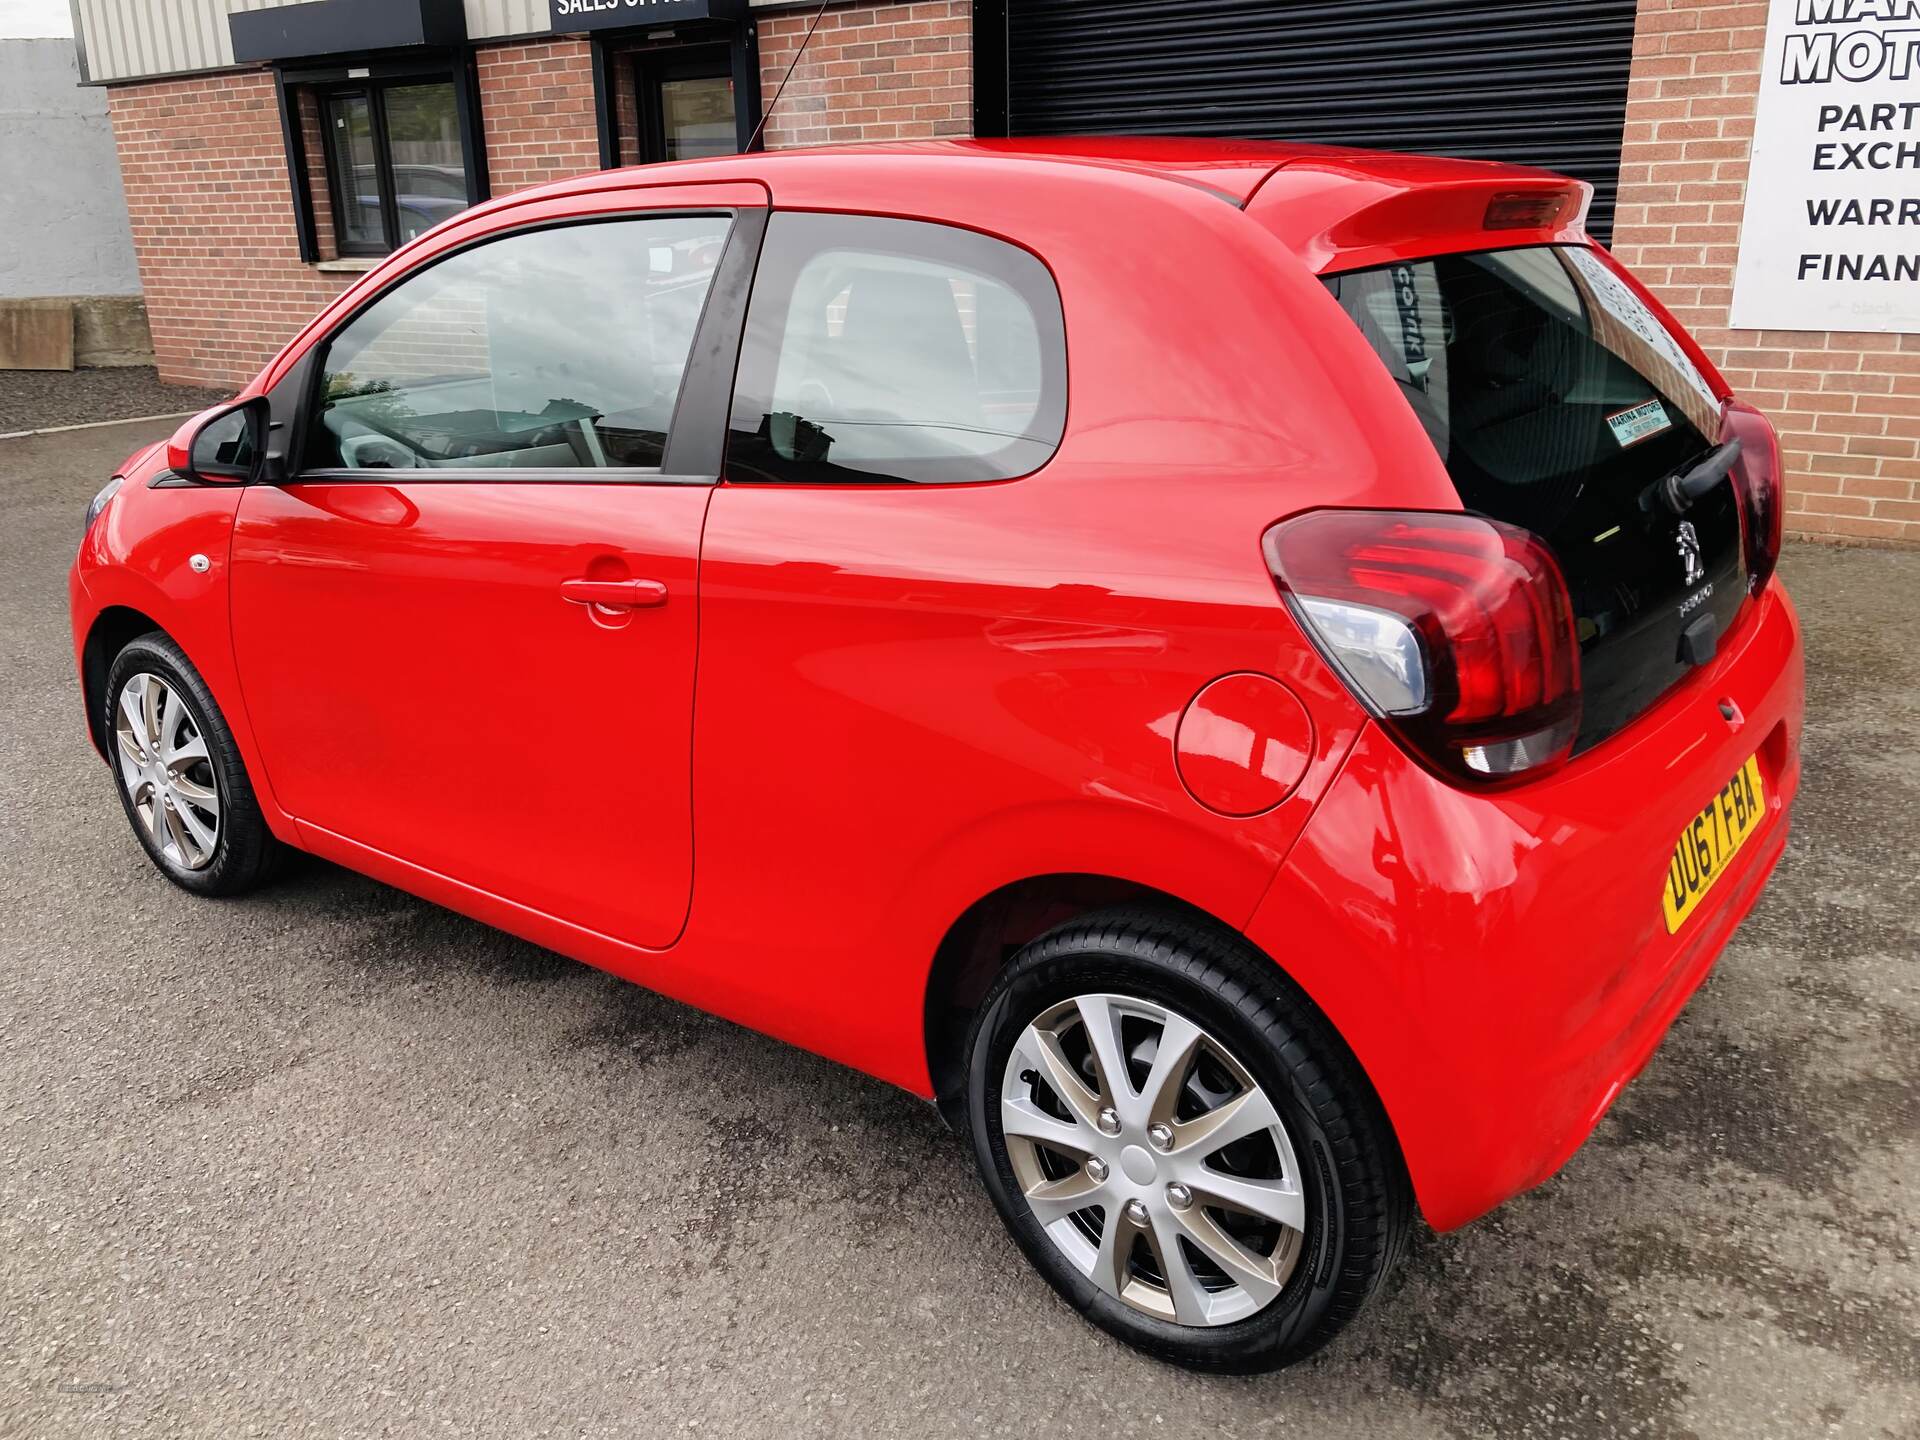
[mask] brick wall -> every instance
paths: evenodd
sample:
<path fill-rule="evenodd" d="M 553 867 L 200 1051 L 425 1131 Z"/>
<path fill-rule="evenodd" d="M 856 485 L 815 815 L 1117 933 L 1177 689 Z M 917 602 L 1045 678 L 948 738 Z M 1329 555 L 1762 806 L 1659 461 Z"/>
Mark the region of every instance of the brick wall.
<path fill-rule="evenodd" d="M 356 277 L 322 271 L 300 260 L 274 84 L 269 71 L 245 71 L 109 87 L 109 106 L 159 370 L 166 381 L 236 387 L 252 377 L 292 334 Z M 488 47 L 476 55 L 491 183 L 495 195 L 598 167 L 589 47 L 579 39 Z M 323 259 L 335 253 L 316 106 L 303 96 L 300 112 L 309 155 L 317 237 Z"/>
<path fill-rule="evenodd" d="M 811 144 L 937 138 L 971 134 L 971 5 L 968 0 L 923 0 L 919 3 L 856 5 L 825 12 L 765 130 L 767 148 Z M 806 33 L 811 11 L 765 18 L 758 23 L 763 103 L 771 102 Z"/>
<path fill-rule="evenodd" d="M 1764 0 L 1639 0 L 1614 251 L 1656 291 L 1722 367 L 1730 383 L 1771 414 L 1780 428 L 1789 472 L 1789 530 L 1832 538 L 1920 543 L 1920 336 L 1734 330 L 1727 327 L 1768 8 Z"/>
<path fill-rule="evenodd" d="M 623 166 L 642 162 L 639 105 L 632 50 L 617 51 L 610 59 L 609 72 L 612 81 L 614 121 L 619 161 Z"/>
<path fill-rule="evenodd" d="M 354 277 L 321 273 L 300 262 L 274 84 L 269 72 L 245 72 L 112 87 L 109 106 L 157 362 L 162 377 L 172 382 L 238 386 L 253 375 L 290 336 Z"/>
<path fill-rule="evenodd" d="M 485 48 L 476 54 L 490 186 L 495 196 L 599 167 L 590 44 L 582 38 L 561 38 Z"/>

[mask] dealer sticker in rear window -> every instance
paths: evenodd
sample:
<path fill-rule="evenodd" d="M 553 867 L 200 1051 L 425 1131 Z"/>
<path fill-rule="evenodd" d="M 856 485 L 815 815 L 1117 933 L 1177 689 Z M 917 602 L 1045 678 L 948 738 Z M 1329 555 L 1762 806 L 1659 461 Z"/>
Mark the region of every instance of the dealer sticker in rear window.
<path fill-rule="evenodd" d="M 1608 416 L 1607 422 L 1621 448 L 1628 448 L 1652 436 L 1672 428 L 1672 422 L 1660 400 L 1653 399 L 1642 404 Z"/>

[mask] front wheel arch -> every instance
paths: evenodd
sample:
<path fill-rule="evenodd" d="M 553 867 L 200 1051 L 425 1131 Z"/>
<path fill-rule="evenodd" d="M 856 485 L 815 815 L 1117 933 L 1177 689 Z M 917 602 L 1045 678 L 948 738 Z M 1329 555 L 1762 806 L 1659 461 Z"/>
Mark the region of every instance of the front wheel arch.
<path fill-rule="evenodd" d="M 101 759 L 110 763 L 109 740 L 105 727 L 105 709 L 102 703 L 107 677 L 115 659 L 128 643 L 143 635 L 157 632 L 177 645 L 178 641 L 149 616 L 132 607 L 110 606 L 100 611 L 90 627 L 82 649 L 81 666 L 82 688 L 90 739 Z"/>

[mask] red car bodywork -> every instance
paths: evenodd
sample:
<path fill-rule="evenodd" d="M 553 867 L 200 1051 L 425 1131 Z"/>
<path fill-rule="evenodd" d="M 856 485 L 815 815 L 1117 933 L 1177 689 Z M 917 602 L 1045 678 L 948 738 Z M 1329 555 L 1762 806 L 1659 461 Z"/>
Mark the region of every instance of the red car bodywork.
<path fill-rule="evenodd" d="M 1385 1103 L 1429 1223 L 1456 1226 L 1554 1172 L 1644 1061 L 1752 902 L 1783 847 L 1797 776 L 1802 694 L 1798 624 L 1777 580 L 1747 604 L 1716 656 L 1627 730 L 1543 779 L 1487 794 L 1450 786 L 1410 759 L 1339 683 L 1279 598 L 1259 545 L 1276 520 L 1315 506 L 1458 510 L 1458 495 L 1420 424 L 1316 276 L 1389 259 L 1506 244 L 1587 244 L 1570 181 L 1507 167 L 1257 144 L 1107 141 L 970 143 L 749 156 L 582 177 L 477 206 L 408 246 L 334 302 L 243 393 L 262 395 L 366 296 L 446 248 L 525 222 L 713 204 L 896 215 L 982 230 L 1033 251 L 1054 273 L 1066 317 L 1070 394 L 1065 440 L 1043 470 L 1018 481 L 957 485 L 471 486 L 409 482 L 148 488 L 166 453 L 139 456 L 77 559 L 70 585 L 77 657 L 98 686 L 98 626 L 166 629 L 198 666 L 235 732 L 273 832 L 290 843 L 928 1097 L 941 1081 L 926 1018 L 943 943 L 991 897 L 1048 876 L 1088 877 L 1178 899 L 1243 932 L 1306 990 L 1349 1043 Z M 1658 897 L 1678 831 L 1756 749 L 1773 812 L 1695 918 L 1669 938 Z M 1276 677 L 1299 703 L 1284 721 L 1263 684 L 1219 688 L 1216 721 L 1289 731 L 1296 772 L 1280 803 L 1247 818 L 1221 812 L 1263 783 L 1178 738 L 1196 694 L 1237 674 Z M 665 581 L 667 604 L 606 626 L 555 592 L 580 575 Z M 1544 199 L 1533 228 L 1481 229 L 1498 194 Z"/>

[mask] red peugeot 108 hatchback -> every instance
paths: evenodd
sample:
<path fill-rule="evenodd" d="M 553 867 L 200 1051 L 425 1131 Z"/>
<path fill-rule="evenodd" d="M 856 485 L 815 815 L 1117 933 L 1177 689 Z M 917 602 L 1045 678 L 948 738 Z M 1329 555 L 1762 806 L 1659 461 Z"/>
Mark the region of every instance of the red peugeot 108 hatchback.
<path fill-rule="evenodd" d="M 987 1190 L 1028 1259 L 1093 1322 L 1157 1356 L 1222 1371 L 1276 1367 L 1326 1343 L 1380 1287 L 1412 1220 L 1456 1228 L 1556 1171 L 1647 1057 L 1758 894 L 1785 843 L 1803 705 L 1799 626 L 1777 578 L 1782 475 L 1776 438 L 1641 286 L 1583 233 L 1587 187 L 1540 171 L 1359 152 L 1223 142 L 947 143 L 735 157 L 589 175 L 479 205 L 408 245 L 329 306 L 237 398 L 133 459 L 92 504 L 70 591 L 87 721 L 139 841 L 170 880 L 207 896 L 256 884 L 287 846 L 310 851 L 932 1098 L 970 1138 Z"/>

